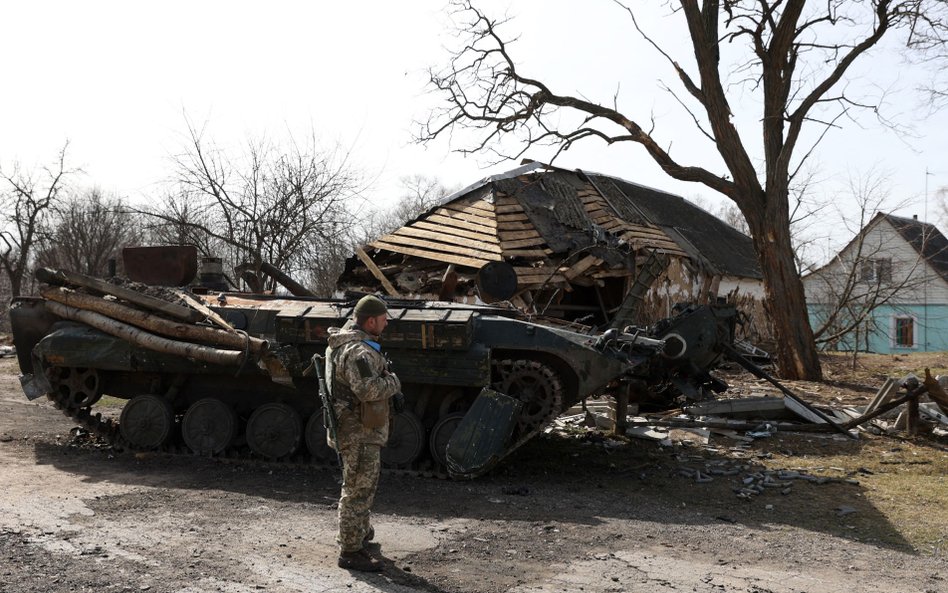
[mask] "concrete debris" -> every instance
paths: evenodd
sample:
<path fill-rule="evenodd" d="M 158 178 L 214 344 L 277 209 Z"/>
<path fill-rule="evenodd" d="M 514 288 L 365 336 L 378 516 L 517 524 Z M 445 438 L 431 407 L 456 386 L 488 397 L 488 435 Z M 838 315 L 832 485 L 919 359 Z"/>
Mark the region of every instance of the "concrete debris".
<path fill-rule="evenodd" d="M 683 464 L 672 470 L 671 475 L 691 480 L 697 483 L 708 483 L 720 478 L 733 485 L 732 489 L 738 499 L 747 500 L 770 493 L 786 496 L 792 494 L 795 484 L 803 482 L 817 486 L 828 484 L 840 484 L 859 485 L 858 481 L 846 474 L 845 470 L 838 469 L 844 475 L 836 477 L 832 476 L 814 475 L 802 469 L 764 469 L 755 464 L 738 459 L 708 459 L 687 457 L 679 455 L 675 457 Z M 837 471 L 832 468 L 814 468 L 817 472 L 826 469 Z"/>
<path fill-rule="evenodd" d="M 684 411 L 693 416 L 723 416 L 731 418 L 776 419 L 794 418 L 788 412 L 782 397 L 763 397 L 731 398 L 699 402 L 685 407 Z"/>
<path fill-rule="evenodd" d="M 629 403 L 629 414 L 620 419 L 616 414 L 616 402 L 610 398 L 593 398 L 571 408 L 548 429 L 575 436 L 578 430 L 587 442 L 609 449 L 629 446 L 627 439 L 606 437 L 612 435 L 652 441 L 663 447 L 700 447 L 706 453 L 724 455 L 733 460 L 773 457 L 771 453 L 755 452 L 750 445 L 756 440 L 772 438 L 781 432 L 803 432 L 810 439 L 826 439 L 846 441 L 859 437 L 859 432 L 869 432 L 879 435 L 907 431 L 911 435 L 929 433 L 936 437 L 948 436 L 948 396 L 942 385 L 948 383 L 948 376 L 935 378 L 926 370 L 925 380 L 887 378 L 866 406 L 840 406 L 816 408 L 795 397 L 776 396 L 736 398 L 700 402 L 669 412 L 635 416 L 639 409 L 635 403 Z M 735 491 L 739 498 L 750 498 L 769 490 L 785 495 L 791 494 L 794 481 L 805 481 L 816 484 L 835 482 L 858 484 L 855 479 L 839 479 L 814 476 L 793 470 L 781 470 L 777 473 L 745 474 Z M 720 477 L 734 477 L 744 473 L 745 469 L 707 465 L 701 468 L 689 467 L 675 471 L 678 475 L 702 484 Z"/>
<path fill-rule="evenodd" d="M 815 438 L 822 438 L 819 433 L 836 432 L 829 438 L 850 439 L 865 431 L 883 435 L 905 430 L 911 436 L 925 431 L 941 437 L 948 428 L 948 396 L 941 383 L 948 384 L 948 377 L 934 379 L 927 369 L 924 382 L 912 376 L 900 381 L 888 377 L 867 406 L 863 407 L 847 406 L 820 409 L 804 402 L 798 397 L 762 397 L 734 398 L 696 403 L 685 407 L 677 414 L 631 419 L 627 435 L 642 438 L 662 439 L 661 429 L 677 430 L 703 428 L 714 434 L 745 442 L 771 437 L 779 432 L 806 432 Z M 793 412 L 796 422 L 785 421 L 788 412 Z M 678 440 L 695 442 L 694 439 L 683 438 Z M 703 433 L 699 444 L 709 444 L 703 441 Z M 901 385 L 906 392 L 897 391 Z M 933 401 L 920 401 L 923 397 Z"/>
<path fill-rule="evenodd" d="M 16 350 L 14 346 L 7 346 L 3 345 L 5 346 L 0 346 L 0 358 L 11 356 L 16 356 Z"/>
<path fill-rule="evenodd" d="M 710 440 L 711 430 L 704 428 L 674 428 L 668 431 L 668 437 L 673 442 L 685 442 L 694 444 L 707 445 Z"/>

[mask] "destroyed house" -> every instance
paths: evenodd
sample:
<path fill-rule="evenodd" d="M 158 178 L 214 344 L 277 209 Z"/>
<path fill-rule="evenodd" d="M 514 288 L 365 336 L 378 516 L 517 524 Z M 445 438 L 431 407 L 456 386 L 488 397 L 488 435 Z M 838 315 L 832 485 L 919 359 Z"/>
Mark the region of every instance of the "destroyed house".
<path fill-rule="evenodd" d="M 492 176 L 443 199 L 439 205 L 356 251 L 338 281 L 339 289 L 381 293 L 396 297 L 489 302 L 506 301 L 522 311 L 592 324 L 644 322 L 668 315 L 674 302 L 703 301 L 730 293 L 753 297 L 760 295 L 761 275 L 750 238 L 681 197 L 609 176 L 531 163 L 504 174 Z"/>
<path fill-rule="evenodd" d="M 826 348 L 883 353 L 948 350 L 948 239 L 931 223 L 878 212 L 831 261 L 803 277 L 811 325 Z"/>

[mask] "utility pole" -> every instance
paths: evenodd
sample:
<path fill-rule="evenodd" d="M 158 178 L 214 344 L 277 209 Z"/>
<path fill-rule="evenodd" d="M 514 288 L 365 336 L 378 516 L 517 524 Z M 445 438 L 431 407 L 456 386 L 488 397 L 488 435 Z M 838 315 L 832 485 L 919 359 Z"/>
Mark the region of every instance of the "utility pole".
<path fill-rule="evenodd" d="M 923 227 L 922 242 L 923 260 L 925 264 L 923 268 L 924 272 L 923 289 L 923 321 L 924 351 L 928 353 L 929 347 L 929 343 L 927 338 L 928 328 L 928 301 L 927 297 L 929 277 L 929 268 L 930 264 L 924 254 L 926 244 L 929 238 L 926 234 L 927 227 Z M 925 173 L 924 194 L 924 224 L 928 225 L 928 220 L 927 216 L 928 212 L 928 193 L 929 189 L 928 182 L 928 178 L 932 175 L 926 165 Z"/>

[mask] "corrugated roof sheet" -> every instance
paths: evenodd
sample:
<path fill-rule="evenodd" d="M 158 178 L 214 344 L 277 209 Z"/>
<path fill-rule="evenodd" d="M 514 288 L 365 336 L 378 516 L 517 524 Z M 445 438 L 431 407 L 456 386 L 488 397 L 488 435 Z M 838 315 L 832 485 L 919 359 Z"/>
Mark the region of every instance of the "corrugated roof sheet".
<path fill-rule="evenodd" d="M 593 181 L 619 209 L 623 209 L 631 216 L 643 216 L 650 222 L 664 229 L 692 258 L 710 263 L 718 273 L 727 275 L 752 278 L 763 278 L 761 273 L 751 238 L 699 207 L 678 196 L 608 176 L 589 174 Z"/>

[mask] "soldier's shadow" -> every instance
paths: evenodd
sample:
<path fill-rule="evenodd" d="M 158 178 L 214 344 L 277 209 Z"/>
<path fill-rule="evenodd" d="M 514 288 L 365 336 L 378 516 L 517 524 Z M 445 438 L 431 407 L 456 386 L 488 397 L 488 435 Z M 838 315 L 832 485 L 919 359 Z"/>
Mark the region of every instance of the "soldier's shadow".
<path fill-rule="evenodd" d="M 352 578 L 361 581 L 387 593 L 406 593 L 406 591 L 423 591 L 431 593 L 449 593 L 451 592 L 431 583 L 424 578 L 410 571 L 398 567 L 395 561 L 386 557 L 381 553 L 379 544 L 373 543 L 368 546 L 369 552 L 375 557 L 384 560 L 384 570 L 379 573 L 373 573 L 350 571 Z"/>

